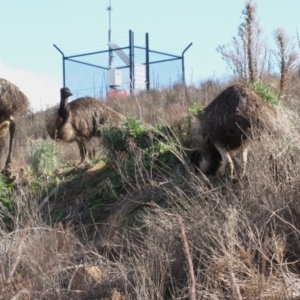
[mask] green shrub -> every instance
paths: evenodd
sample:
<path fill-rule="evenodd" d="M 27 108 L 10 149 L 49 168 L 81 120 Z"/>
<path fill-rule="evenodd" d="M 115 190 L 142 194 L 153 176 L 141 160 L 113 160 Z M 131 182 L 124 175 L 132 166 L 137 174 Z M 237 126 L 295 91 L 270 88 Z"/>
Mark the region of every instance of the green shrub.
<path fill-rule="evenodd" d="M 261 81 L 257 81 L 249 84 L 249 87 L 257 92 L 269 105 L 274 107 L 275 106 L 279 104 L 279 95 L 273 91 L 270 85 L 261 82 Z"/>
<path fill-rule="evenodd" d="M 59 164 L 59 154 L 57 150 L 55 142 L 39 139 L 38 140 L 34 140 L 30 142 L 29 149 L 29 160 L 31 168 L 36 176 L 48 177 L 52 175 L 57 168 Z"/>
<path fill-rule="evenodd" d="M 122 156 L 127 158 L 122 163 L 121 170 L 131 179 L 136 178 L 136 161 L 140 159 L 139 169 L 140 175 L 154 167 L 153 171 L 157 166 L 162 171 L 164 169 L 169 170 L 177 164 L 178 160 L 175 155 L 177 145 L 178 145 L 187 140 L 187 134 L 188 120 L 185 119 L 175 123 L 174 126 L 166 126 L 158 124 L 154 127 L 145 127 L 140 120 L 132 118 L 128 118 L 121 128 L 112 127 L 105 127 L 102 132 L 102 142 L 107 151 L 108 156 L 110 161 L 114 163 L 116 158 L 120 152 L 124 152 Z M 136 157 L 140 152 L 142 156 Z M 141 152 L 137 149 L 144 150 Z"/>
<path fill-rule="evenodd" d="M 4 176 L 0 175 L 0 201 L 4 206 L 5 207 L 9 209 L 12 207 L 13 203 L 13 185 L 12 181 L 8 178 Z"/>
<path fill-rule="evenodd" d="M 150 138 L 149 131 L 142 127 L 142 123 L 140 120 L 133 118 L 127 118 L 122 127 L 113 127 L 109 125 L 104 127 L 102 130 L 102 142 L 104 146 L 108 151 L 108 156 L 114 156 L 117 152 L 124 151 L 128 151 L 128 145 L 129 139 L 133 139 L 137 146 L 144 150 L 150 146 Z"/>
<path fill-rule="evenodd" d="M 197 115 L 198 113 L 202 113 L 204 109 L 204 106 L 199 105 L 198 103 L 194 102 L 190 108 L 189 109 L 189 114 L 192 115 Z"/>

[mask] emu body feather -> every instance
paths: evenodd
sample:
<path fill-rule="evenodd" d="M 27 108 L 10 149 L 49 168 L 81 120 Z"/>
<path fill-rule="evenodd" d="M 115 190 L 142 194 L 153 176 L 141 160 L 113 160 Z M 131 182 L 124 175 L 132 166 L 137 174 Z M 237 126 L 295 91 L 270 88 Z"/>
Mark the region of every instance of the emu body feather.
<path fill-rule="evenodd" d="M 222 92 L 200 113 L 193 118 L 191 128 L 195 149 L 199 152 L 198 156 L 194 154 L 192 157 L 192 161 L 203 173 L 208 175 L 223 174 L 228 163 L 230 167 L 230 175 L 233 176 L 233 162 L 231 156 L 238 151 L 242 151 L 243 171 L 244 176 L 247 160 L 248 147 L 247 143 L 251 137 L 254 129 L 258 132 L 270 132 L 274 130 L 274 125 L 276 122 L 276 111 L 271 107 L 254 91 L 239 84 L 237 84 L 227 88 Z"/>
<path fill-rule="evenodd" d="M 19 88 L 12 83 L 4 79 L 0 78 L 0 149 L 2 153 L 5 143 L 5 139 L 8 133 L 10 133 L 9 145 L 9 149 L 8 154 L 5 165 L 5 170 L 11 163 L 11 156 L 13 141 L 14 134 L 16 125 L 14 120 L 28 112 L 29 108 L 29 101 L 25 94 L 19 90 Z"/>
<path fill-rule="evenodd" d="M 116 126 L 120 124 L 124 117 L 123 115 L 115 111 L 100 101 L 90 97 L 82 97 L 70 102 L 69 104 L 68 99 L 71 94 L 72 95 L 68 88 L 61 88 L 61 97 L 60 106 L 54 110 L 52 115 L 48 119 L 46 123 L 47 132 L 51 138 L 59 141 L 72 142 L 77 142 L 80 152 L 81 159 L 80 163 L 84 162 L 86 157 L 87 151 L 86 142 L 92 138 L 101 135 L 101 128 L 104 124 L 109 123 Z"/>

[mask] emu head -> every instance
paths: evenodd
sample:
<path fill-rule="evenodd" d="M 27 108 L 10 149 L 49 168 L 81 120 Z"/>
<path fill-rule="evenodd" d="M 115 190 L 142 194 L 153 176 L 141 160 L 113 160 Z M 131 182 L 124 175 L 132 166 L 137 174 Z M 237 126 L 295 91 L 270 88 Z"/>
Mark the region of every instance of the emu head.
<path fill-rule="evenodd" d="M 215 146 L 211 141 L 206 135 L 198 136 L 199 140 L 198 139 L 199 144 L 198 145 L 198 149 L 193 151 L 190 157 L 190 161 L 193 166 L 194 166 L 196 175 L 200 170 L 206 175 L 215 175 L 221 164 L 222 160 L 221 154 L 219 152 Z"/>
<path fill-rule="evenodd" d="M 63 89 L 62 87 L 60 91 L 61 93 L 61 97 L 62 99 L 67 98 L 70 96 L 72 96 L 72 94 L 69 88 L 65 87 L 63 87 Z"/>
<path fill-rule="evenodd" d="M 191 154 L 190 159 L 191 164 L 195 167 L 194 168 L 196 174 L 199 173 L 200 165 L 200 161 L 202 160 L 202 156 L 200 152 L 198 150 L 194 150 Z"/>

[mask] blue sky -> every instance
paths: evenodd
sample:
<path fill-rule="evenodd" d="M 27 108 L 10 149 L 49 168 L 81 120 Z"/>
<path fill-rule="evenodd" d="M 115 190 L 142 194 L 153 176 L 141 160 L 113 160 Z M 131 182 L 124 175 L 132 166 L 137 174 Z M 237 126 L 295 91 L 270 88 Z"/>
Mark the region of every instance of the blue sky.
<path fill-rule="evenodd" d="M 0 61 L 0 77 L 10 80 L 17 85 L 26 93 L 35 109 L 43 109 L 59 102 L 59 90 L 62 85 L 62 65 L 60 53 L 52 46 L 55 44 L 65 51 L 74 54 L 107 49 L 108 13 L 106 9 L 110 0 L 1 0 L 0 21 L 1 34 Z M 230 43 L 232 36 L 236 35 L 238 26 L 242 21 L 242 11 L 245 5 L 244 0 L 143 0 L 111 0 L 113 40 L 122 45 L 127 42 L 129 29 L 134 31 L 136 44 L 144 40 L 144 34 L 148 31 L 150 38 L 150 48 L 179 55 L 188 44 L 193 43 L 186 53 L 185 58 L 186 78 L 188 83 L 198 84 L 203 78 L 223 77 L 229 72 L 216 48 L 220 44 Z M 300 0 L 256 0 L 257 12 L 261 26 L 271 45 L 273 41 L 272 32 L 279 27 L 284 28 L 290 37 L 296 37 L 296 30 L 299 22 Z"/>

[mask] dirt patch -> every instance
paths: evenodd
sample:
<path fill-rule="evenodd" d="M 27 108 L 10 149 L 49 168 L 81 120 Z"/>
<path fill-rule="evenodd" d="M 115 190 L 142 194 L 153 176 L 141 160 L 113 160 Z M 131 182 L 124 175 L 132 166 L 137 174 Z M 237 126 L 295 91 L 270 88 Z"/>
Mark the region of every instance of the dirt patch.
<path fill-rule="evenodd" d="M 96 175 L 96 173 L 97 173 L 101 170 L 106 166 L 105 162 L 101 161 L 96 164 L 96 165 L 89 169 L 84 173 L 84 176 L 88 176 L 91 177 Z"/>

